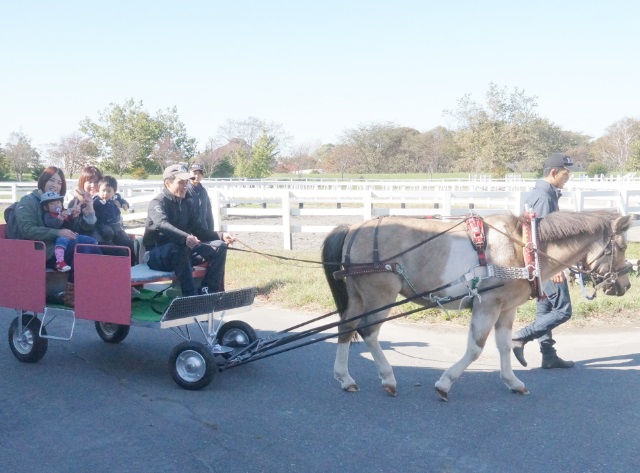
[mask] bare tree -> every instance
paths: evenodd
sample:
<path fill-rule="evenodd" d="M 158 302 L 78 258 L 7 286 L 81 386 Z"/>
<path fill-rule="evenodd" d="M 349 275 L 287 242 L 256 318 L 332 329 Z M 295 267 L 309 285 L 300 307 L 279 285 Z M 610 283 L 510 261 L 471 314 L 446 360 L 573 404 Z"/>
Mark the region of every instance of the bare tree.
<path fill-rule="evenodd" d="M 68 177 L 72 178 L 74 174 L 79 172 L 85 166 L 96 162 L 98 155 L 98 148 L 94 141 L 84 136 L 77 131 L 61 137 L 59 143 L 52 143 L 49 152 L 52 159 L 61 167 L 66 171 Z"/>
<path fill-rule="evenodd" d="M 195 160 L 203 165 L 204 169 L 204 175 L 209 176 L 213 174 L 216 169 L 226 158 L 229 159 L 241 148 L 246 148 L 247 146 L 241 139 L 233 139 L 224 145 L 220 146 L 218 142 L 214 139 L 210 138 L 203 152 L 196 156 Z"/>
<path fill-rule="evenodd" d="M 22 131 L 11 133 L 8 141 L 5 146 L 5 154 L 10 168 L 15 174 L 18 181 L 22 181 L 24 174 L 30 172 L 34 165 L 38 163 L 39 153 L 31 145 L 31 139 L 25 135 Z"/>
<path fill-rule="evenodd" d="M 319 147 L 319 142 L 304 142 L 292 148 L 291 155 L 279 158 L 279 165 L 287 172 L 299 173 L 302 169 L 311 169 L 317 167 L 318 160 L 315 156 L 315 152 Z"/>
<path fill-rule="evenodd" d="M 354 171 L 354 162 L 357 151 L 354 145 L 340 144 L 333 147 L 327 154 L 323 164 L 328 171 L 341 173 L 343 178 L 345 173 Z"/>
<path fill-rule="evenodd" d="M 623 171 L 627 168 L 631 161 L 633 147 L 640 139 L 640 121 L 632 118 L 626 117 L 613 124 L 606 129 L 606 134 L 597 141 L 597 147 L 602 163 L 612 170 Z"/>
<path fill-rule="evenodd" d="M 158 164 L 161 170 L 170 165 L 183 161 L 185 157 L 182 150 L 178 148 L 171 136 L 169 134 L 165 134 L 155 144 L 149 158 Z"/>
<path fill-rule="evenodd" d="M 102 161 L 106 163 L 105 168 L 114 172 L 121 178 L 126 170 L 130 167 L 131 163 L 139 156 L 141 145 L 136 141 L 124 139 L 113 140 L 111 144 L 111 156 L 108 160 Z"/>
<path fill-rule="evenodd" d="M 264 133 L 273 138 L 279 153 L 286 153 L 288 147 L 291 141 L 291 137 L 284 130 L 282 124 L 275 122 L 268 122 L 262 119 L 255 117 L 249 117 L 245 120 L 229 120 L 223 125 L 218 128 L 218 133 L 217 138 L 225 142 L 230 142 L 234 140 L 241 140 L 251 148 L 259 141 Z"/>

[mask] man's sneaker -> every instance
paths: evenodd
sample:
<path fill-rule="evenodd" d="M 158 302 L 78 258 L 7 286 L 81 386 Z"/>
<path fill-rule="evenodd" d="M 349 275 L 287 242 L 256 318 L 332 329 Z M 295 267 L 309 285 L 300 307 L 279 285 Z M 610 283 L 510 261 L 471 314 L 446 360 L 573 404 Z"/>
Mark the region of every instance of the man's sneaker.
<path fill-rule="evenodd" d="M 64 261 L 58 261 L 60 262 L 56 262 L 56 270 L 60 272 L 67 272 L 71 270 L 71 267 Z"/>

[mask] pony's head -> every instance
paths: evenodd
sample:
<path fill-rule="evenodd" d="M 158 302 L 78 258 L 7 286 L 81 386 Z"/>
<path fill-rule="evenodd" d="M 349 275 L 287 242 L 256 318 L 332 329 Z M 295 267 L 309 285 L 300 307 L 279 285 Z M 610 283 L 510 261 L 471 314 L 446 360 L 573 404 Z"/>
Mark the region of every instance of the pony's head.
<path fill-rule="evenodd" d="M 584 267 L 590 272 L 596 288 L 601 288 L 606 295 L 622 296 L 630 287 L 630 282 L 628 274 L 632 266 L 626 262 L 625 252 L 627 247 L 626 236 L 625 232 L 629 229 L 631 224 L 629 215 L 611 219 L 610 231 L 605 232 L 604 240 L 599 248 L 595 245 L 593 249 L 586 255 Z"/>

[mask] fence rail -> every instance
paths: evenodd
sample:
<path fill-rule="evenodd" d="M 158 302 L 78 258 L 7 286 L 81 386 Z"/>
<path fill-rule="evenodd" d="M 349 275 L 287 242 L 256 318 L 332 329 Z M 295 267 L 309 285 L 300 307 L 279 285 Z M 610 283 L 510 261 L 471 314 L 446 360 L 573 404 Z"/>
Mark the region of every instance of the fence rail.
<path fill-rule="evenodd" d="M 352 216 L 365 220 L 381 215 L 424 216 L 428 215 L 457 216 L 468 214 L 471 210 L 480 215 L 503 213 L 522 214 L 527 194 L 533 186 L 534 181 L 511 183 L 501 182 L 502 190 L 497 185 L 485 186 L 485 183 L 462 181 L 447 184 L 447 188 L 440 182 L 397 182 L 379 181 L 350 183 L 340 182 L 314 182 L 314 186 L 288 186 L 278 181 L 243 181 L 218 181 L 206 180 L 202 183 L 208 190 L 212 203 L 217 230 L 233 232 L 259 232 L 282 233 L 284 249 L 292 249 L 292 233 L 327 233 L 336 225 L 296 225 L 291 218 L 321 216 Z M 640 183 L 630 186 L 618 184 L 617 189 L 593 190 L 590 181 L 579 187 L 575 181 L 573 186 L 567 186 L 561 197 L 561 209 L 578 211 L 601 208 L 614 208 L 624 215 L 634 214 L 634 227 L 629 233 L 630 241 L 640 241 Z M 145 219 L 149 201 L 163 188 L 160 181 L 148 182 L 120 181 L 119 189 L 131 205 L 133 212 L 122 215 L 127 222 Z M 10 198 L 0 199 L 0 203 L 14 201 L 34 188 L 34 183 L 0 183 L 0 197 L 9 194 Z M 233 224 L 228 217 L 279 217 L 281 224 Z M 69 189 L 76 185 L 73 181 L 68 181 Z"/>

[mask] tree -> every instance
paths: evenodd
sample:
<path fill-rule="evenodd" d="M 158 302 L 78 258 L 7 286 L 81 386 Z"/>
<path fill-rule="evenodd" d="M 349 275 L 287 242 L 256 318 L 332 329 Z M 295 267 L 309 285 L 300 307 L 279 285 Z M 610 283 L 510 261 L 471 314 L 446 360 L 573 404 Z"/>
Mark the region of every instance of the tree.
<path fill-rule="evenodd" d="M 352 164 L 355 159 L 354 157 L 356 153 L 355 146 L 347 144 L 338 144 L 340 145 L 333 146 L 323 161 L 323 165 L 327 171 L 340 173 L 342 178 L 344 178 L 344 174 L 352 170 Z"/>
<path fill-rule="evenodd" d="M 60 167 L 64 168 L 68 178 L 72 178 L 75 173 L 78 173 L 87 165 L 95 163 L 99 155 L 97 146 L 93 140 L 83 136 L 78 132 L 73 132 L 69 134 L 61 137 L 59 142 L 51 144 L 50 155 Z"/>
<path fill-rule="evenodd" d="M 458 101 L 457 109 L 444 113 L 456 120 L 455 139 L 461 153 L 454 168 L 475 172 L 490 172 L 499 177 L 510 171 L 532 171 L 538 169 L 546 157 L 552 152 L 563 151 L 576 144 L 573 140 L 566 140 L 560 129 L 548 120 L 538 116 L 535 110 L 538 98 L 525 95 L 524 91 L 516 88 L 510 93 L 504 88 L 490 82 L 484 105 L 473 102 L 468 94 Z"/>
<path fill-rule="evenodd" d="M 276 142 L 275 138 L 264 133 L 263 133 L 253 148 L 251 158 L 248 164 L 247 170 L 243 174 L 244 177 L 255 178 L 263 178 L 268 176 L 271 174 L 276 163 L 276 158 L 278 154 Z"/>
<path fill-rule="evenodd" d="M 298 145 L 293 148 L 289 156 L 280 157 L 278 161 L 279 166 L 284 172 L 297 173 L 304 169 L 312 169 L 317 167 L 318 160 L 315 156 L 315 150 L 319 147 L 318 143 L 305 142 Z"/>
<path fill-rule="evenodd" d="M 148 170 L 157 171 L 157 164 L 149 158 L 156 144 L 163 135 L 165 125 L 160 121 L 151 117 L 147 111 L 143 109 L 143 103 L 129 99 L 122 105 L 111 103 L 106 109 L 99 113 L 99 122 L 94 122 L 87 117 L 80 124 L 80 130 L 95 141 L 104 160 L 103 167 L 121 175 L 128 170 L 140 166 Z"/>
<path fill-rule="evenodd" d="M 173 145 L 181 154 L 183 159 L 188 161 L 196 155 L 197 149 L 197 143 L 196 139 L 188 135 L 185 124 L 179 118 L 176 106 L 165 109 L 166 111 L 159 110 L 156 114 L 156 120 L 162 125 L 162 132 L 161 139 L 169 139 Z"/>
<path fill-rule="evenodd" d="M 111 152 L 109 158 L 103 161 L 103 167 L 107 170 L 116 173 L 121 178 L 126 171 L 138 168 L 135 163 L 140 157 L 141 153 L 142 145 L 129 137 L 123 136 L 111 140 L 110 147 Z M 146 170 L 145 166 L 139 166 L 141 167 Z"/>
<path fill-rule="evenodd" d="M 353 159 L 350 167 L 353 172 L 366 173 L 377 173 L 394 172 L 394 168 L 403 168 L 403 163 L 398 161 L 402 148 L 403 141 L 408 137 L 419 133 L 418 131 L 410 128 L 399 127 L 391 123 L 375 123 L 367 125 L 362 125 L 357 128 L 345 131 L 341 137 L 341 144 L 349 146 L 354 152 Z"/>
<path fill-rule="evenodd" d="M 31 139 L 21 131 L 11 133 L 8 141 L 5 146 L 5 152 L 6 158 L 9 164 L 9 168 L 14 172 L 18 181 L 22 181 L 25 173 L 30 173 L 33 168 L 39 166 L 39 153 L 31 145 Z"/>
<path fill-rule="evenodd" d="M 204 151 L 196 156 L 195 160 L 203 165 L 204 169 L 204 175 L 207 177 L 213 175 L 217 177 L 230 177 L 234 175 L 234 169 L 231 160 L 235 152 L 241 147 L 246 146 L 243 141 L 236 139 L 232 140 L 221 147 L 214 139 L 209 139 Z M 221 165 L 224 169 L 217 170 Z"/>
<path fill-rule="evenodd" d="M 259 118 L 251 116 L 244 120 L 229 120 L 223 125 L 218 128 L 218 138 L 224 142 L 230 142 L 234 140 L 242 140 L 251 149 L 261 138 L 265 134 L 271 137 L 279 153 L 284 154 L 291 141 L 291 137 L 285 132 L 281 124 L 274 122 L 268 122 Z"/>
<path fill-rule="evenodd" d="M 4 149 L 0 145 L 0 181 L 4 181 L 8 180 L 9 176 L 10 168 Z"/>
<path fill-rule="evenodd" d="M 609 169 L 617 171 L 633 170 L 633 166 L 635 146 L 640 142 L 640 121 L 632 118 L 626 117 L 616 122 L 607 128 L 605 135 L 598 139 L 594 146 L 597 154 L 601 162 Z"/>
<path fill-rule="evenodd" d="M 335 148 L 335 145 L 331 143 L 326 143 L 318 147 L 313 154 L 313 157 L 317 164 L 316 165 L 326 170 L 327 168 L 327 161 L 329 157 L 332 153 Z"/>
<path fill-rule="evenodd" d="M 442 127 L 438 127 L 424 133 L 408 133 L 403 140 L 400 151 L 400 162 L 396 167 L 399 172 L 413 173 L 426 172 L 430 173 L 441 172 L 448 172 L 455 154 L 455 148 L 453 140 L 453 133 Z"/>
<path fill-rule="evenodd" d="M 187 158 L 182 150 L 177 145 L 169 134 L 164 134 L 155 145 L 148 158 L 157 163 L 159 169 L 163 169 L 170 165 L 187 160 Z"/>

